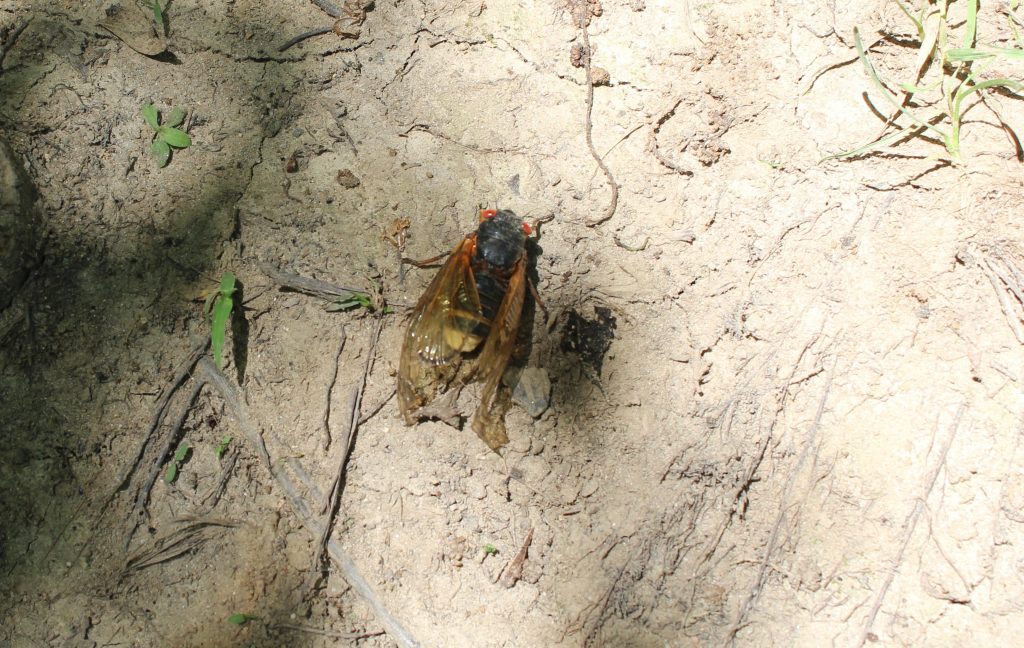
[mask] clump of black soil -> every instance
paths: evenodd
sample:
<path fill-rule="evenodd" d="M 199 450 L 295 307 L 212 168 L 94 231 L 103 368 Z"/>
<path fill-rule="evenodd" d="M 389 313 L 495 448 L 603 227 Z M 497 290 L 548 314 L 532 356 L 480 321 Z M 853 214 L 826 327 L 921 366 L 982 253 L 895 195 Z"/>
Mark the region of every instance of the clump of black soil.
<path fill-rule="evenodd" d="M 577 353 L 583 363 L 593 369 L 596 374 L 600 375 L 604 358 L 615 336 L 616 319 L 609 308 L 599 306 L 594 308 L 594 318 L 588 319 L 574 309 L 569 311 L 561 342 L 561 349 L 565 352 Z"/>

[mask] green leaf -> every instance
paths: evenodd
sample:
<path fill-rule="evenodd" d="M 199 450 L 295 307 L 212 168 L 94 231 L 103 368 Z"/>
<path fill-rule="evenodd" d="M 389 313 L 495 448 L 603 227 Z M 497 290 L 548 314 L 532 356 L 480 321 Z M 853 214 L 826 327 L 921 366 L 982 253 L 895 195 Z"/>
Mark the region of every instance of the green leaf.
<path fill-rule="evenodd" d="M 188 444 L 182 444 L 177 450 L 174 456 L 174 460 L 176 463 L 180 463 L 184 461 L 187 457 L 192 447 Z"/>
<path fill-rule="evenodd" d="M 148 125 L 154 129 L 159 129 L 158 110 L 151 104 L 145 104 L 141 109 L 141 114 Z"/>
<path fill-rule="evenodd" d="M 179 107 L 173 107 L 166 119 L 165 125 L 172 127 L 178 126 L 183 122 L 186 115 L 186 111 Z"/>
<path fill-rule="evenodd" d="M 219 293 L 224 296 L 231 296 L 235 291 L 236 277 L 232 272 L 228 271 L 223 273 L 219 288 Z"/>
<path fill-rule="evenodd" d="M 220 296 L 220 292 L 211 292 L 204 302 L 203 315 L 207 318 L 211 316 L 212 308 L 214 301 Z"/>
<path fill-rule="evenodd" d="M 983 49 L 979 48 L 952 48 L 946 52 L 946 58 L 948 62 L 952 62 L 973 61 L 996 57 L 1014 60 L 1024 59 L 1024 50 L 1016 48 L 987 47 Z"/>
<path fill-rule="evenodd" d="M 240 613 L 236 613 L 228 617 L 227 621 L 232 624 L 242 626 L 240 625 L 244 625 L 250 621 L 258 619 L 258 617 Z"/>
<path fill-rule="evenodd" d="M 963 47 L 968 48 L 973 46 L 975 42 L 977 31 L 977 22 L 978 0 L 968 0 L 967 5 L 967 14 L 965 23 Z"/>
<path fill-rule="evenodd" d="M 163 33 L 164 29 L 164 19 L 159 0 L 152 0 L 152 5 L 154 20 L 159 28 L 159 32 Z"/>
<path fill-rule="evenodd" d="M 222 457 L 229 447 L 232 440 L 232 437 L 229 435 L 225 435 L 220 441 L 216 448 L 216 453 L 218 458 Z"/>
<path fill-rule="evenodd" d="M 483 548 L 484 553 L 488 555 L 494 555 L 498 553 L 497 548 L 492 544 L 485 544 Z"/>
<path fill-rule="evenodd" d="M 151 149 L 151 153 L 160 168 L 164 167 L 168 164 L 171 154 L 171 150 L 168 144 L 163 139 L 157 138 L 152 144 Z"/>
<path fill-rule="evenodd" d="M 161 126 L 159 132 L 159 138 L 171 146 L 177 148 L 186 148 L 191 145 L 191 140 L 188 134 L 181 130 L 170 126 Z"/>
<path fill-rule="evenodd" d="M 366 308 L 370 308 L 372 303 L 368 295 L 361 293 L 352 293 L 347 296 L 339 299 L 327 306 L 326 310 L 329 312 L 345 311 L 361 307 Z"/>
<path fill-rule="evenodd" d="M 211 326 L 211 344 L 214 354 L 215 364 L 219 370 L 222 366 L 222 356 L 226 327 L 233 308 L 233 298 L 235 279 L 234 275 L 226 271 L 222 277 L 219 296 L 214 305 Z"/>
<path fill-rule="evenodd" d="M 175 463 L 171 463 L 168 467 L 165 474 L 164 479 L 165 483 L 170 484 L 174 482 L 178 474 L 178 465 Z"/>

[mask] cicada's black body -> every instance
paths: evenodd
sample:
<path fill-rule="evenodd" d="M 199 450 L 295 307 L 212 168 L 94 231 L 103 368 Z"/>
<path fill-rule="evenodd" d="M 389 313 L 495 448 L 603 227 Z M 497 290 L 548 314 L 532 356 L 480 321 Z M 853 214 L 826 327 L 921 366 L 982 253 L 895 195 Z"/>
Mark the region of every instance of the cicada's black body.
<path fill-rule="evenodd" d="M 438 390 L 476 380 L 483 383 L 479 405 L 474 416 L 473 429 L 495 452 L 507 442 L 504 419 L 509 390 L 501 384 L 502 376 L 512 354 L 524 305 L 527 257 L 525 247 L 530 228 L 514 212 L 507 210 L 482 210 L 477 230 L 467 235 L 456 246 L 415 307 L 401 352 L 397 389 L 400 408 L 406 423 L 411 426 L 419 417 L 435 415 L 421 410 L 433 400 Z"/>
<path fill-rule="evenodd" d="M 510 277 L 523 253 L 526 237 L 523 227 L 523 221 L 514 212 L 507 210 L 498 210 L 496 215 L 481 222 L 477 231 L 476 248 L 471 262 L 483 321 L 479 321 L 473 332 L 474 336 L 485 339 L 490 331 L 490 324 L 494 320 L 507 292 Z"/>

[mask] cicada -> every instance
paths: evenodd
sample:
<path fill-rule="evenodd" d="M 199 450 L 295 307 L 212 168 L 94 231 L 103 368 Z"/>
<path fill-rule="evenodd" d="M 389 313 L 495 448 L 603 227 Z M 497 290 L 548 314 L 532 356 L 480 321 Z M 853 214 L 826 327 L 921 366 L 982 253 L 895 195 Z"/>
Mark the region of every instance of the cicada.
<path fill-rule="evenodd" d="M 477 230 L 465 236 L 454 248 L 418 302 L 412 314 L 401 352 L 397 390 L 401 412 L 408 426 L 425 417 L 444 417 L 428 406 L 440 392 L 452 391 L 452 402 L 464 385 L 473 381 L 481 382 L 480 402 L 473 416 L 472 429 L 492 450 L 497 451 L 508 442 L 504 418 L 509 405 L 509 388 L 501 381 L 515 347 L 528 283 L 526 241 L 533 229 L 511 210 L 481 210 Z"/>

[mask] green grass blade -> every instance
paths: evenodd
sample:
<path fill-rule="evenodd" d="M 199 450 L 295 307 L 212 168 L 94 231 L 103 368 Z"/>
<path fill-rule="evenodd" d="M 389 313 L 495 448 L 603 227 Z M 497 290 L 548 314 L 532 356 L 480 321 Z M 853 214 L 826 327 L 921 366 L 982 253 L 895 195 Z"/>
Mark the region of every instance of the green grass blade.
<path fill-rule="evenodd" d="M 881 149 L 885 147 L 889 144 L 913 133 L 914 131 L 923 130 L 921 126 L 913 124 L 896 131 L 853 150 L 838 153 L 822 158 L 819 163 L 835 159 L 843 159 L 861 156 Z"/>
<path fill-rule="evenodd" d="M 978 0 L 967 0 L 967 14 L 965 22 L 963 48 L 970 48 L 974 46 L 977 33 L 977 22 Z"/>
<path fill-rule="evenodd" d="M 1006 88 L 1016 93 L 1024 92 L 1024 83 L 1013 79 L 1002 78 L 988 80 L 968 86 L 963 87 L 958 92 L 955 98 L 953 110 L 954 114 L 957 118 L 962 114 L 960 108 L 963 101 L 972 94 L 989 88 L 1000 87 Z"/>
<path fill-rule="evenodd" d="M 1019 21 L 1013 14 L 1009 14 L 1007 21 L 1008 25 L 1013 34 L 1014 39 L 1019 47 L 1024 47 L 1024 41 L 1021 36 L 1017 28 Z"/>
<path fill-rule="evenodd" d="M 909 83 L 899 83 L 900 88 L 909 94 L 919 94 L 933 91 L 939 88 L 941 82 L 937 82 L 927 86 L 920 86 Z"/>
<path fill-rule="evenodd" d="M 918 34 L 918 39 L 922 41 L 925 39 L 925 31 L 923 21 L 912 14 L 908 7 L 907 8 L 901 0 L 896 0 L 896 3 L 900 9 L 914 24 Z M 921 13 L 923 17 L 923 9 Z"/>
<path fill-rule="evenodd" d="M 954 48 L 947 51 L 946 55 L 948 61 L 952 62 L 977 60 L 996 57 L 1011 60 L 1024 60 L 1024 49 L 1013 48 L 985 47 L 984 49 L 980 48 Z"/>
<path fill-rule="evenodd" d="M 888 91 L 877 72 L 867 57 L 859 34 L 859 30 L 854 28 L 854 41 L 858 56 L 865 68 L 869 76 L 889 103 L 903 115 L 923 129 L 927 129 L 935 132 L 945 140 L 946 135 L 939 129 L 921 119 L 908 110 Z"/>
<path fill-rule="evenodd" d="M 970 62 L 994 57 L 995 54 L 975 48 L 953 48 L 948 50 L 945 55 L 948 63 Z"/>

